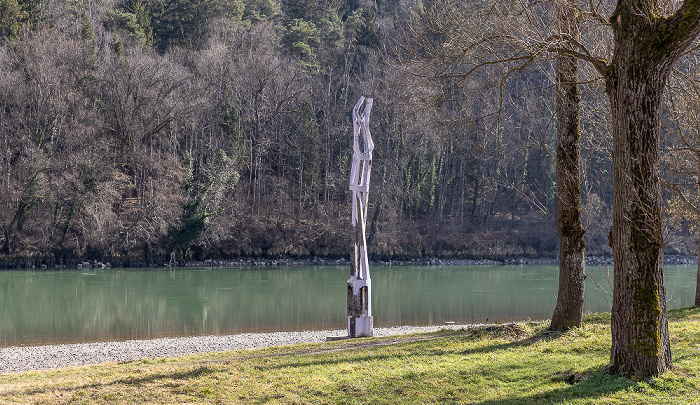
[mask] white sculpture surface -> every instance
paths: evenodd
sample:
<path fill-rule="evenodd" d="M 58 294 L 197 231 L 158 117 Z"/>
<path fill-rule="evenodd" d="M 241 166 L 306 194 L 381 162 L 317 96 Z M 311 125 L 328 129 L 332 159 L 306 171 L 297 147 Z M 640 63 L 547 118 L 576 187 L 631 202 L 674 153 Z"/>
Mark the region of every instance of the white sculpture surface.
<path fill-rule="evenodd" d="M 373 320 L 371 310 L 371 283 L 366 241 L 366 219 L 372 159 L 372 154 L 374 147 L 369 128 L 369 122 L 373 99 L 361 97 L 353 109 L 353 158 L 350 176 L 350 183 L 349 188 L 352 192 L 352 211 L 353 243 L 350 277 L 348 281 L 348 329 L 349 337 L 373 336 Z M 360 113 L 360 109 L 365 102 L 364 112 Z"/>

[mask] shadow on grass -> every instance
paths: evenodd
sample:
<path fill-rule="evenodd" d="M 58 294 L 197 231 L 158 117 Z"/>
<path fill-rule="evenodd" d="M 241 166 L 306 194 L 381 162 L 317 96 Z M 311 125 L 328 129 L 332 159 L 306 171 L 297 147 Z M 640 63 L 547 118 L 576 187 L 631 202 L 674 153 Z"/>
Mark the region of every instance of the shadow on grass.
<path fill-rule="evenodd" d="M 578 375 L 564 374 L 551 377 L 556 381 L 565 381 L 569 384 L 568 386 L 526 396 L 510 397 L 499 399 L 487 400 L 477 403 L 486 405 L 507 404 L 558 403 L 569 402 L 575 399 L 592 400 L 596 402 L 604 397 L 608 396 L 617 392 L 626 390 L 636 384 L 635 382 L 625 378 L 612 375 L 608 373 L 605 367 L 599 366 L 588 370 Z"/>
<path fill-rule="evenodd" d="M 543 340 L 553 340 L 566 333 L 560 331 L 542 330 L 529 337 L 524 337 L 527 333 L 519 324 L 511 323 L 473 328 L 445 335 L 436 335 L 434 339 L 457 337 L 470 340 L 477 340 L 501 338 L 509 340 L 507 342 L 492 344 L 485 347 L 456 352 L 461 355 L 486 353 L 511 348 L 531 345 Z M 401 354 L 396 353 L 390 354 L 380 353 L 354 357 L 346 357 L 335 359 L 324 358 L 265 366 L 258 366 L 261 370 L 302 367 L 372 361 L 378 361 L 388 359 L 398 359 L 415 356 L 410 350 Z M 339 350 L 299 353 L 295 354 L 312 356 L 318 354 L 327 354 L 331 352 L 338 352 L 357 349 L 368 349 L 386 347 L 401 344 L 419 344 L 424 341 L 433 339 L 423 339 L 416 341 L 409 341 L 373 344 L 365 344 L 353 347 L 345 347 Z M 447 354 L 444 350 L 432 350 L 421 351 L 420 355 L 425 356 L 442 355 Z"/>
<path fill-rule="evenodd" d="M 279 357 L 293 355 L 313 356 L 359 349 L 368 349 L 392 346 L 402 344 L 420 343 L 429 340 L 457 337 L 474 341 L 488 339 L 506 339 L 505 343 L 496 343 L 483 347 L 461 351 L 455 353 L 463 355 L 493 352 L 506 349 L 532 345 L 543 340 L 555 340 L 567 332 L 544 329 L 537 331 L 534 335 L 527 337 L 527 333 L 520 324 L 510 323 L 477 327 L 451 333 L 438 335 L 425 339 L 401 341 L 379 341 L 375 343 L 369 342 L 326 350 L 316 350 L 305 352 L 284 353 L 278 356 L 264 356 L 268 357 Z M 349 358 L 330 359 L 326 358 L 264 366 L 257 366 L 261 369 L 274 369 L 350 363 L 390 359 L 397 359 L 415 355 L 411 352 L 403 354 L 384 354 L 368 355 Z M 420 354 L 426 356 L 447 354 L 440 350 L 431 350 Z M 239 361 L 243 359 L 232 358 L 225 363 Z"/>
<path fill-rule="evenodd" d="M 378 361 L 393 359 L 402 359 L 410 356 L 410 354 L 377 354 L 375 355 L 369 355 L 353 357 L 347 357 L 335 359 L 327 359 L 327 358 L 304 361 L 298 361 L 272 365 L 255 366 L 255 368 L 262 371 L 289 368 L 302 368 L 316 366 L 338 365 L 346 363 L 356 364 L 361 362 Z"/>
<path fill-rule="evenodd" d="M 690 306 L 692 307 L 686 307 L 671 309 L 668 310 L 668 320 L 677 320 L 687 318 L 696 318 L 700 317 L 700 308 Z"/>
<path fill-rule="evenodd" d="M 217 370 L 206 367 L 200 367 L 186 372 L 162 373 L 157 373 L 141 377 L 131 375 L 125 378 L 115 380 L 105 383 L 94 383 L 77 386 L 62 387 L 50 386 L 25 390 L 9 391 L 2 392 L 4 396 L 15 395 L 31 395 L 42 394 L 48 392 L 72 392 L 84 389 L 98 389 L 104 387 L 118 385 L 127 385 L 136 386 L 162 380 L 175 381 L 181 379 L 195 378 L 217 372 Z"/>
<path fill-rule="evenodd" d="M 700 318 L 700 308 L 691 306 L 687 307 L 668 309 L 668 320 L 679 320 L 689 318 Z M 584 316 L 583 321 L 586 323 L 609 324 L 611 323 L 611 314 L 608 312 L 604 313 L 595 313 Z"/>
<path fill-rule="evenodd" d="M 544 340 L 545 341 L 557 339 L 566 333 L 562 331 L 555 331 L 547 329 L 540 330 L 530 337 L 521 338 L 522 334 L 516 329 L 520 327 L 516 324 L 509 324 L 505 325 L 498 325 L 490 327 L 475 329 L 472 333 L 465 336 L 474 340 L 499 338 L 512 339 L 511 341 L 493 344 L 486 346 L 462 351 L 461 354 L 482 354 L 507 349 L 532 345 Z"/>

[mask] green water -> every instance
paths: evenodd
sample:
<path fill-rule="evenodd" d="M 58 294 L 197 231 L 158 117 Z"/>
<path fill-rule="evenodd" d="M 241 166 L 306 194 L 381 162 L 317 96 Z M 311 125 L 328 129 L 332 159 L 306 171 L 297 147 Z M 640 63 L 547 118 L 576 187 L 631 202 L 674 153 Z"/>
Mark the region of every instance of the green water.
<path fill-rule="evenodd" d="M 139 270 L 117 269 L 82 271 L 9 271 L 0 273 L 0 346 L 153 338 L 154 337 L 320 329 L 344 329 L 346 325 L 346 291 L 347 267 L 285 267 L 281 268 L 239 268 Z M 549 318 L 555 304 L 558 272 L 555 266 L 481 267 L 372 267 L 374 326 L 441 324 L 448 321 L 470 323 Z M 666 280 L 670 308 L 693 305 L 696 266 L 666 266 Z M 611 290 L 601 268 L 590 266 L 587 280 L 586 311 L 596 312 L 609 311 L 611 299 L 592 282 L 596 279 L 607 291 Z"/>

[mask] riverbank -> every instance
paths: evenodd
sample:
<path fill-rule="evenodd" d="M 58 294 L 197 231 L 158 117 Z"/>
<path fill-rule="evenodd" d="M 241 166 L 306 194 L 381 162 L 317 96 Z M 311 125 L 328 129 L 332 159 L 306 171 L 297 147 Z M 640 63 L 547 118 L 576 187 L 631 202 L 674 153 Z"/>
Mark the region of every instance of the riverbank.
<path fill-rule="evenodd" d="M 300 258 L 302 259 L 290 258 L 271 259 L 263 258 L 241 258 L 233 260 L 215 260 L 215 259 L 166 262 L 162 261 L 144 262 L 118 261 L 114 262 L 94 260 L 59 262 L 18 260 L 20 261 L 0 261 L 0 269 L 93 269 L 117 267 L 122 268 L 161 268 L 184 267 L 265 267 L 288 266 L 350 266 L 350 261 L 344 258 L 335 259 L 318 257 Z M 496 266 L 529 265 L 557 265 L 559 261 L 555 258 L 534 258 L 520 257 L 496 259 L 456 259 L 427 257 L 419 259 L 403 260 L 370 260 L 370 266 Z M 664 262 L 668 265 L 696 265 L 698 261 L 697 256 L 665 255 Z M 611 266 L 613 262 L 612 256 L 586 256 L 585 260 L 587 266 Z"/>
<path fill-rule="evenodd" d="M 547 330 L 548 322 L 526 322 L 385 338 L 356 339 L 333 342 L 106 364 L 57 370 L 0 375 L 0 399 L 8 403 L 86 403 L 101 404 L 124 403 L 134 404 L 181 403 L 313 403 L 326 404 L 349 403 L 404 404 L 564 403 L 579 404 L 617 403 L 653 404 L 666 403 L 696 403 L 700 384 L 700 358 L 696 355 L 700 341 L 700 310 L 686 308 L 669 312 L 674 368 L 657 378 L 635 381 L 611 375 L 606 371 L 610 350 L 610 334 L 609 315 L 599 314 L 587 317 L 583 326 L 564 333 Z"/>
<path fill-rule="evenodd" d="M 114 362 L 134 361 L 143 359 L 164 358 L 206 353 L 252 349 L 308 343 L 324 343 L 328 337 L 338 337 L 347 336 L 347 330 L 322 330 L 315 331 L 260 333 L 248 333 L 232 335 L 182 337 L 141 340 L 34 346 L 20 346 L 0 348 L 0 373 L 41 370 Z M 471 328 L 480 325 L 457 325 L 452 324 L 437 326 L 401 326 L 386 328 L 374 328 L 374 337 L 382 337 L 433 332 L 440 330 L 458 330 Z"/>

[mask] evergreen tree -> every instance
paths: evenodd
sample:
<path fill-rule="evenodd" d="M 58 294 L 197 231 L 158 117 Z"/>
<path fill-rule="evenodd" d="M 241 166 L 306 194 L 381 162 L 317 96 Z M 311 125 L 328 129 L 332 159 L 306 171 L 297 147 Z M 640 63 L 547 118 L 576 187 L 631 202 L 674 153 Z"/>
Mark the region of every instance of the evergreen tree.
<path fill-rule="evenodd" d="M 267 21 L 277 21 L 281 15 L 281 11 L 279 3 L 273 0 L 248 0 L 245 4 L 241 19 L 245 22 L 252 24 Z"/>
<path fill-rule="evenodd" d="M 320 0 L 286 0 L 283 4 L 284 16 L 284 28 L 281 40 L 283 46 L 286 50 L 300 59 L 308 71 L 319 71 L 319 58 L 326 60 L 339 46 L 343 31 L 343 24 L 340 18 L 340 5 L 332 1 Z"/>
<path fill-rule="evenodd" d="M 144 0 L 127 0 L 119 9 L 109 9 L 105 14 L 105 25 L 107 29 L 114 30 L 122 30 L 129 34 L 130 37 L 139 42 L 146 45 L 153 45 L 154 41 L 149 8 Z"/>
<path fill-rule="evenodd" d="M 211 31 L 211 23 L 220 13 L 220 9 L 216 0 L 155 0 L 151 7 L 151 19 L 155 44 L 159 51 L 163 52 L 171 46 L 183 46 L 195 49 L 200 48 L 207 40 Z"/>
<path fill-rule="evenodd" d="M 0 38 L 4 37 L 11 39 L 15 39 L 24 25 L 32 29 L 37 26 L 41 18 L 41 12 L 39 0 L 0 0 Z"/>
<path fill-rule="evenodd" d="M 26 19 L 27 14 L 16 0 L 0 0 L 0 37 L 4 37 L 14 39 L 18 34 L 22 25 L 22 21 Z"/>

